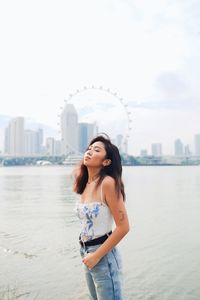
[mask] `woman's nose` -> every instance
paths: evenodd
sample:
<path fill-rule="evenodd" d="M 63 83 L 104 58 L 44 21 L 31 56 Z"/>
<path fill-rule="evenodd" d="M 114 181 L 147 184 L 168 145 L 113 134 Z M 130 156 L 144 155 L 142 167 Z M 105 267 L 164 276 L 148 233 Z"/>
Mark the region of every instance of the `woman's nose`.
<path fill-rule="evenodd" d="M 87 155 L 91 156 L 92 153 L 90 148 L 88 151 L 87 149 Z"/>

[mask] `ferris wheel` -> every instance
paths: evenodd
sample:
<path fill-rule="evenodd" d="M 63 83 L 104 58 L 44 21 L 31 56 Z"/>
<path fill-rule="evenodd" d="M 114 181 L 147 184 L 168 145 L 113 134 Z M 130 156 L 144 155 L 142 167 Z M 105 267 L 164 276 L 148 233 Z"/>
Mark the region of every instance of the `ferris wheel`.
<path fill-rule="evenodd" d="M 105 88 L 102 86 L 97 87 L 93 85 L 91 86 L 85 86 L 81 89 L 77 89 L 72 93 L 69 94 L 66 100 L 64 100 L 64 105 L 60 107 L 60 110 L 58 116 L 60 118 L 62 112 L 65 108 L 67 104 L 75 104 L 78 112 L 81 106 L 83 111 L 84 105 L 85 101 L 80 101 L 80 96 L 88 95 L 89 92 L 97 92 L 102 98 L 102 95 L 106 96 L 106 106 L 103 102 L 104 110 L 102 113 L 102 119 L 105 119 L 105 115 L 108 110 L 107 107 L 111 106 L 112 110 L 111 111 L 112 117 L 115 117 L 115 111 L 113 114 L 113 106 L 118 104 L 118 112 L 123 116 L 123 120 L 121 120 L 121 125 L 119 120 L 118 124 L 119 122 L 120 130 L 123 126 L 123 131 L 121 134 L 121 145 L 126 146 L 130 137 L 132 128 L 132 122 L 131 113 L 127 103 L 122 97 L 117 94 L 117 92 L 113 92 L 110 88 Z M 79 152 L 78 149 L 74 149 L 73 145 L 68 144 L 69 148 L 76 153 L 81 155 L 82 153 Z M 116 125 L 118 121 L 115 119 L 112 126 L 108 126 L 110 130 L 113 125 L 113 129 Z M 106 129 L 101 130 L 101 125 L 99 132 L 108 132 L 108 130 Z M 112 98 L 112 105 L 110 105 L 108 97 Z M 95 103 L 99 103 L 102 99 L 101 97 L 99 101 L 95 100 Z M 94 103 L 90 103 L 90 108 L 94 106 Z M 56 124 L 59 126 L 61 125 L 60 121 Z M 94 110 L 91 115 L 95 116 Z M 59 134 L 61 134 L 61 130 L 59 130 Z M 94 96 L 92 96 L 93 100 L 94 100 Z M 94 118 L 93 121 L 97 121 Z M 98 98 L 97 95 L 95 98 Z"/>

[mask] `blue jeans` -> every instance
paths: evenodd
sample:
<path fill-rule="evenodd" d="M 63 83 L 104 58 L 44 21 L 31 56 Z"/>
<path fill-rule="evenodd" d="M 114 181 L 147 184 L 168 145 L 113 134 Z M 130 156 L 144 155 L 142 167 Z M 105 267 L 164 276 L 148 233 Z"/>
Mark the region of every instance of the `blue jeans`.
<path fill-rule="evenodd" d="M 84 263 L 83 264 L 84 269 L 86 278 L 87 285 L 89 290 L 90 298 L 92 300 L 107 300 L 105 299 L 114 300 L 123 300 L 122 289 L 122 265 L 120 253 L 115 246 L 108 254 L 106 254 L 90 271 Z M 93 252 L 102 245 L 97 245 L 95 246 L 84 246 L 80 248 L 80 253 L 82 258 L 87 255 L 87 253 Z"/>

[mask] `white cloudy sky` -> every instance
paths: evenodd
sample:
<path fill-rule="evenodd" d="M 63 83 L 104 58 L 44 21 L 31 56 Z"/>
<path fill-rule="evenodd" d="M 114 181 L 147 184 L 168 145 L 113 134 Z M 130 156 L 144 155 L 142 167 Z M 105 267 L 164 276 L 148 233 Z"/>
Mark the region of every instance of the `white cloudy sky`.
<path fill-rule="evenodd" d="M 193 135 L 200 132 L 200 4 L 200 0 L 142 0 L 62 0 L 53 1 L 49 0 L 19 1 L 0 1 L 0 84 L 1 115 L 17 116 L 22 115 L 55 127 L 57 126 L 59 109 L 70 93 L 84 86 L 103 86 L 115 91 L 129 104 L 129 108 L 132 113 L 133 129 L 129 143 L 129 152 L 135 154 L 142 148 L 146 148 L 150 151 L 150 143 L 160 141 L 163 145 L 163 153 L 173 153 L 173 140 L 179 136 L 185 144 L 189 142 L 193 151 Z M 96 109 L 95 114 L 100 114 L 110 126 L 109 117 Z M 95 99 L 98 103 L 99 97 Z"/>

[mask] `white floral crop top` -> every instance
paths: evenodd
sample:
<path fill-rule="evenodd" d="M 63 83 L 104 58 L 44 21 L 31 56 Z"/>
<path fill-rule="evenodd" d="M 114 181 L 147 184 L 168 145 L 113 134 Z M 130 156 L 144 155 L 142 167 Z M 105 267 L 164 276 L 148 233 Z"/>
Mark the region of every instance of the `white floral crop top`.
<path fill-rule="evenodd" d="M 111 213 L 110 208 L 103 201 L 96 201 L 92 202 L 86 203 L 77 202 L 76 205 L 76 214 L 80 220 L 81 222 L 81 231 L 80 236 L 82 241 L 87 241 L 104 235 L 112 230 L 113 221 L 113 217 Z M 102 184 L 101 186 L 101 200 L 102 200 Z"/>

